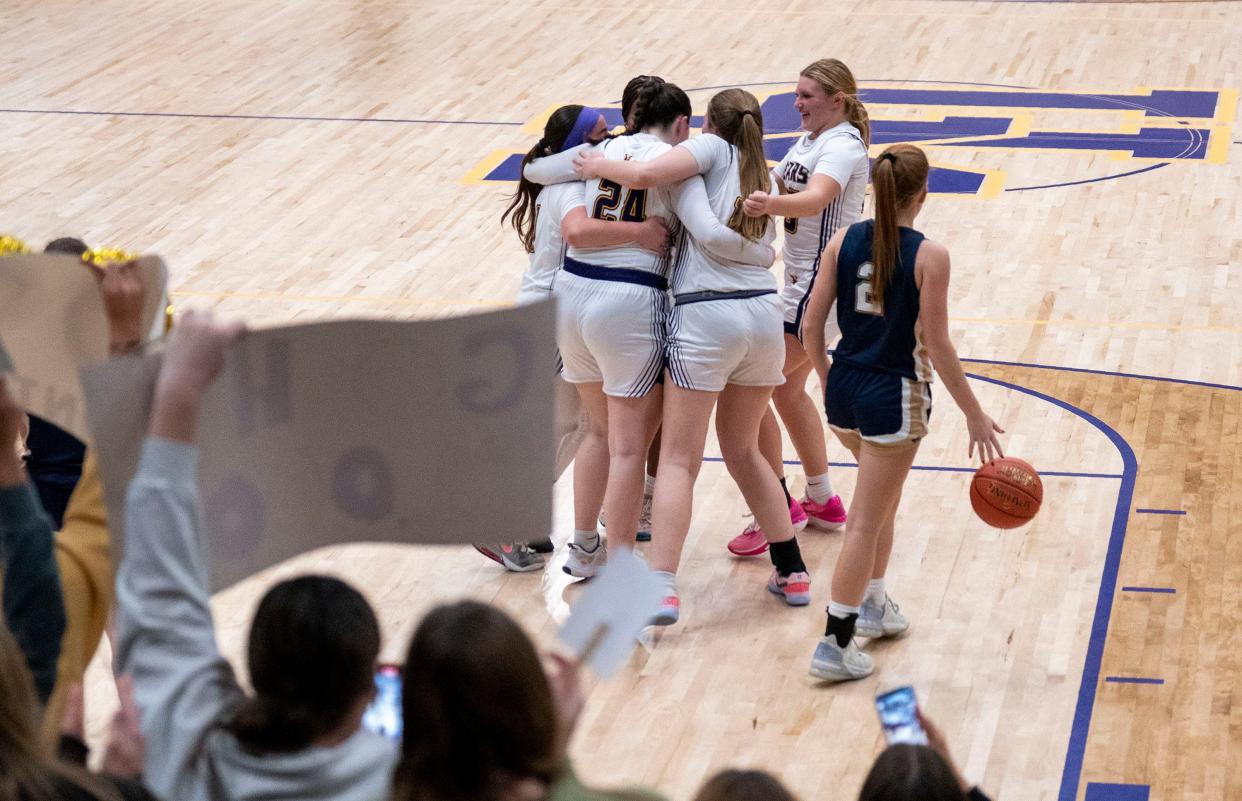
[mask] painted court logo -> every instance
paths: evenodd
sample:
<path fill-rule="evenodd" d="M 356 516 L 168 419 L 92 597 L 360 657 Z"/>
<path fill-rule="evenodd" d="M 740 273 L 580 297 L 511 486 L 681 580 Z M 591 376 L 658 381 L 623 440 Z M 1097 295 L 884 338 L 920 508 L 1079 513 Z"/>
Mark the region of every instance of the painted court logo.
<path fill-rule="evenodd" d="M 1116 93 L 1046 91 L 991 84 L 899 83 L 864 83 L 859 94 L 871 112 L 873 157 L 886 145 L 911 142 L 927 149 L 933 164 L 929 187 L 935 193 L 995 197 L 1006 191 L 1026 191 L 1109 180 L 1174 165 L 1225 163 L 1238 97 L 1236 90 L 1206 89 L 1140 89 Z M 771 162 L 779 161 L 801 134 L 790 84 L 766 84 L 747 86 L 761 101 L 765 127 L 765 149 Z M 494 151 L 464 178 L 467 183 L 517 181 L 522 152 Z M 526 124 L 522 130 L 537 138 L 552 106 Z M 696 108 L 702 108 L 717 88 L 688 91 Z M 610 125 L 621 125 L 620 106 L 601 107 Z M 691 127 L 700 128 L 703 117 L 695 115 Z M 1060 158 L 1039 157 L 1059 151 Z M 1090 157 L 1106 153 L 1106 161 Z"/>

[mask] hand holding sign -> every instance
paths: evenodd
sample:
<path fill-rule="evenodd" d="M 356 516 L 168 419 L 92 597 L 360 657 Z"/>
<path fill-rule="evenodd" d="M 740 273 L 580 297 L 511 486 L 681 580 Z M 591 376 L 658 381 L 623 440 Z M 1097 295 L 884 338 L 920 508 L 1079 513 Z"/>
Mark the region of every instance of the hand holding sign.
<path fill-rule="evenodd" d="M 203 396 L 224 366 L 227 351 L 246 329 L 240 322 L 216 323 L 209 312 L 202 313 L 191 310 L 182 316 L 176 332 L 171 337 L 163 356 L 163 365 L 156 385 L 154 408 L 150 434 L 168 439 L 192 443 Z"/>
<path fill-rule="evenodd" d="M 177 338 L 166 352 L 115 359 L 83 370 L 82 377 L 118 561 L 124 542 L 124 494 L 137 465 L 163 360 L 172 360 L 157 392 L 175 393 L 180 385 L 198 387 L 197 431 L 154 429 L 165 436 L 198 441 L 200 484 L 213 590 L 223 588 L 264 568 L 319 547 L 349 542 L 470 543 L 487 531 L 500 540 L 524 540 L 546 535 L 551 519 L 553 401 L 547 366 L 554 362 L 553 304 L 547 302 L 499 312 L 423 322 L 347 321 L 294 326 L 250 332 L 236 340 L 223 355 L 199 337 Z M 195 348 L 195 358 L 178 356 L 179 348 Z M 477 486 L 490 487 L 485 503 L 478 497 Z"/>
<path fill-rule="evenodd" d="M 610 554 L 607 566 L 601 575 L 593 580 L 573 607 L 572 612 L 559 634 L 560 640 L 577 654 L 579 662 L 590 665 L 597 675 L 604 678 L 610 676 L 628 659 L 638 635 L 656 613 L 663 595 L 663 586 L 657 577 L 632 550 L 618 549 Z"/>
<path fill-rule="evenodd" d="M 90 438 L 78 375 L 81 367 L 107 359 L 116 337 L 139 343 L 160 312 L 168 273 L 159 257 L 143 257 L 134 262 L 102 268 L 102 278 L 96 278 L 101 268 L 90 266 L 69 255 L 11 255 L 0 260 L 0 335 L 13 361 L 15 373 L 10 386 L 22 407 L 88 442 Z M 135 335 L 132 325 L 135 316 L 139 324 Z M 120 326 L 110 332 L 110 319 Z"/>

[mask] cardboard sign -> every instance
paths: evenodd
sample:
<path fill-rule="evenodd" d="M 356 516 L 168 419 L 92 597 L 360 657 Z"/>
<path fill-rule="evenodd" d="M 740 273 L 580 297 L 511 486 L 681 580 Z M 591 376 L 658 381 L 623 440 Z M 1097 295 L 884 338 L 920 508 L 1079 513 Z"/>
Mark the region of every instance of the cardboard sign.
<path fill-rule="evenodd" d="M 600 575 L 591 581 L 573 607 L 571 615 L 559 632 L 559 639 L 575 653 L 579 661 L 590 666 L 601 678 L 609 677 L 626 662 L 633 650 L 639 635 L 659 609 L 664 593 L 662 582 L 632 550 L 619 548 L 609 553 L 606 567 Z"/>
<path fill-rule="evenodd" d="M 62 254 L 8 256 L 0 259 L 0 338 L 5 342 L 15 370 L 9 385 L 16 401 L 29 411 L 86 441 L 90 440 L 79 379 L 79 368 L 108 358 L 108 324 L 97 280 L 79 258 Z M 142 331 L 150 330 L 162 308 L 168 273 L 161 259 L 152 255 L 138 259 L 146 287 Z"/>
<path fill-rule="evenodd" d="M 223 588 L 264 568 L 318 547 L 350 542 L 447 543 L 523 541 L 547 536 L 551 520 L 554 446 L 553 435 L 553 303 L 547 302 L 503 311 L 451 319 L 416 322 L 360 321 L 329 322 L 249 332 L 232 348 L 222 372 L 204 398 L 198 429 L 200 491 L 213 590 Z M 147 430 L 161 353 L 117 359 L 83 370 L 82 380 L 109 510 L 114 547 L 122 546 L 124 499 Z"/>

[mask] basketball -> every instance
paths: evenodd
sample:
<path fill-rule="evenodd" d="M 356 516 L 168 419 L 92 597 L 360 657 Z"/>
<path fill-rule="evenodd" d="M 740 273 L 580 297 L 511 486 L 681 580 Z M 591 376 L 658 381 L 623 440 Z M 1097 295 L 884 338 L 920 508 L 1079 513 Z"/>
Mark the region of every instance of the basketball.
<path fill-rule="evenodd" d="M 1033 518 L 1041 507 L 1043 494 L 1042 483 L 1038 474 L 1030 464 L 1018 458 L 1004 457 L 982 465 L 975 473 L 971 481 L 970 496 L 972 506 L 977 515 L 986 523 L 994 528 L 1009 529 L 1019 527 Z"/>

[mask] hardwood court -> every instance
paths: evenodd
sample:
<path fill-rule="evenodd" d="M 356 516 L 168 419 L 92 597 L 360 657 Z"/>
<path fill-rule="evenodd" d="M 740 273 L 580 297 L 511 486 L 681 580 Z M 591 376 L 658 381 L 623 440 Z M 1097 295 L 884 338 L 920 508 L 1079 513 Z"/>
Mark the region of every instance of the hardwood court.
<path fill-rule="evenodd" d="M 505 157 L 528 148 L 548 109 L 563 102 L 612 103 L 631 74 L 658 73 L 688 89 L 745 84 L 776 108 L 806 62 L 831 54 L 850 64 L 890 138 L 919 142 L 958 192 L 933 194 L 919 225 L 953 252 L 952 332 L 975 380 L 983 402 L 1008 431 L 1004 446 L 1045 472 L 1046 504 L 1033 525 L 1010 533 L 987 530 L 968 510 L 964 423 L 943 392 L 903 502 L 889 585 L 914 624 L 908 638 L 874 647 L 879 668 L 872 680 L 826 689 L 805 675 L 840 537 L 810 533 L 801 538 L 816 584 L 810 610 L 788 610 L 763 591 L 767 562 L 731 560 L 723 544 L 744 525 L 742 500 L 718 462 L 705 464 L 682 572 L 684 622 L 642 644 L 622 677 L 594 687 L 573 751 L 588 781 L 649 783 L 683 800 L 711 770 L 734 764 L 775 770 L 805 799 L 851 799 L 881 741 L 871 701 L 878 684 L 911 679 L 970 777 L 1003 799 L 1239 799 L 1239 620 L 1242 384 L 1241 174 L 1236 121 L 1242 13 L 1234 3 L 715 2 L 578 4 L 520 3 L 109 1 L 76 5 L 16 0 L 5 5 L 8 57 L 0 69 L 0 227 L 36 243 L 61 235 L 161 254 L 170 262 L 177 304 L 214 307 L 257 324 L 347 316 L 428 317 L 492 308 L 511 301 L 525 259 L 513 234 L 499 228 Z M 225 652 L 237 657 L 254 603 L 274 576 L 308 568 L 338 573 L 365 587 L 382 614 L 388 658 L 400 659 L 411 628 L 431 604 L 465 594 L 502 604 L 548 645 L 573 593 L 553 566 L 546 577 L 509 575 L 469 550 L 356 546 L 310 554 L 222 593 L 214 604 Z M 557 539 L 570 534 L 567 479 L 558 486 Z M 832 478 L 848 501 L 854 474 L 840 466 Z M 713 90 L 690 92 L 699 113 Z M 89 710 L 97 729 L 108 709 Z M 108 686 L 97 669 L 91 691 Z"/>

